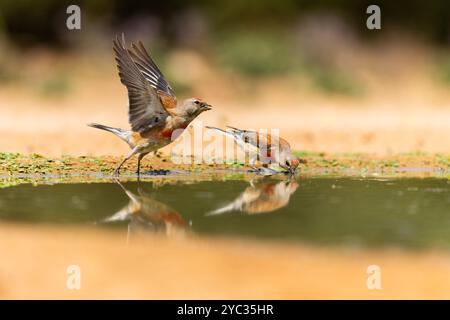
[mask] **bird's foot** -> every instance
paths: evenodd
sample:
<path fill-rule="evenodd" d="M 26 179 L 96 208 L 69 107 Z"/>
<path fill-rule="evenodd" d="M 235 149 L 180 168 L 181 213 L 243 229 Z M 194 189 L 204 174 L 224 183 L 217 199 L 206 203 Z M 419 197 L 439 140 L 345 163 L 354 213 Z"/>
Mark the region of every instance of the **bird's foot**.
<path fill-rule="evenodd" d="M 295 177 L 296 173 L 296 171 L 285 170 L 280 173 L 283 173 L 284 175 L 288 175 L 290 177 Z"/>
<path fill-rule="evenodd" d="M 116 171 L 115 169 L 111 175 L 112 178 L 117 178 L 121 175 L 120 174 L 119 170 L 116 169 Z"/>

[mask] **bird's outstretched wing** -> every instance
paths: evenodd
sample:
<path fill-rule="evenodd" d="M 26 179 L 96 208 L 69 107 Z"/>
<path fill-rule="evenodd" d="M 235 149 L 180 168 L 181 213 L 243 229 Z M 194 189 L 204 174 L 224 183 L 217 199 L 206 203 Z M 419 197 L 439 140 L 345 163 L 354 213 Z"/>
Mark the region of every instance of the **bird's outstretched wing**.
<path fill-rule="evenodd" d="M 118 36 L 113 41 L 113 48 L 121 82 L 127 87 L 129 100 L 129 122 L 133 131 L 143 133 L 154 127 L 159 126 L 164 124 L 165 118 L 170 114 L 163 105 L 162 101 L 157 91 L 143 74 L 139 68 L 137 63 L 131 57 L 130 52 L 126 49 L 124 35 L 120 40 Z"/>
<path fill-rule="evenodd" d="M 138 41 L 137 44 L 131 43 L 131 49 L 128 50 L 132 58 L 145 78 L 156 91 L 160 97 L 164 107 L 169 109 L 177 106 L 177 102 L 176 97 L 170 85 L 158 67 L 147 52 L 141 41 Z"/>

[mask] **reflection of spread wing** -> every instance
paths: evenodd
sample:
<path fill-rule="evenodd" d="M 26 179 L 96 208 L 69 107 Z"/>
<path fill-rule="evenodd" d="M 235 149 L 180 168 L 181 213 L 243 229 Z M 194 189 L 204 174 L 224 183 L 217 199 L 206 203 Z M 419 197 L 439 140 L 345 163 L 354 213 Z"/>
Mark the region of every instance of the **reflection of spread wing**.
<path fill-rule="evenodd" d="M 296 182 L 287 182 L 283 181 L 276 183 L 277 182 L 266 183 L 256 186 L 252 186 L 245 189 L 234 201 L 227 205 L 217 209 L 207 214 L 208 215 L 217 215 L 229 212 L 237 211 L 244 212 L 248 214 L 253 214 L 271 212 L 283 207 L 289 204 L 290 196 L 296 189 L 298 185 Z"/>
<path fill-rule="evenodd" d="M 152 230 L 154 232 L 160 230 L 164 230 L 169 236 L 181 231 L 185 231 L 188 227 L 187 223 L 178 212 L 169 206 L 163 203 L 153 199 L 143 194 L 137 195 L 124 188 L 120 182 L 117 182 L 129 198 L 130 200 L 128 204 L 118 212 L 107 218 L 102 220 L 102 222 L 130 221 L 129 230 L 137 228 L 140 229 Z"/>
<path fill-rule="evenodd" d="M 187 223 L 177 211 L 171 207 L 163 203 L 153 199 L 147 197 L 143 198 L 142 207 L 140 214 L 141 219 L 151 221 L 155 224 L 163 224 L 166 226 L 181 228 L 187 228 Z"/>
<path fill-rule="evenodd" d="M 163 125 L 169 113 L 163 106 L 161 97 L 156 90 L 154 85 L 142 73 L 139 66 L 131 57 L 130 53 L 125 47 L 125 41 L 123 36 L 121 41 L 117 36 L 113 43 L 113 49 L 115 53 L 120 78 L 122 83 L 127 87 L 129 100 L 129 121 L 133 131 L 142 133 L 156 126 Z"/>

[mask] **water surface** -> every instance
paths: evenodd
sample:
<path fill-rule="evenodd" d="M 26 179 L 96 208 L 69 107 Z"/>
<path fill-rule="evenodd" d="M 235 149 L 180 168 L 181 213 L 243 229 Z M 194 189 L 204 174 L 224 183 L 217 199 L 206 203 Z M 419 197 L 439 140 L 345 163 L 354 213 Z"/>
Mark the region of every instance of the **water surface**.
<path fill-rule="evenodd" d="M 118 228 L 131 235 L 135 232 L 156 232 L 171 236 L 182 234 L 192 234 L 214 236 L 228 236 L 274 240 L 285 240 L 311 244 L 373 247 L 396 246 L 411 248 L 450 247 L 450 183 L 444 179 L 426 178 L 380 179 L 322 178 L 301 178 L 296 181 L 266 179 L 259 179 L 251 183 L 244 181 L 208 181 L 157 185 L 152 182 L 69 184 L 43 185 L 39 186 L 21 185 L 0 190 L 0 221 L 13 221 L 37 225 L 42 223 L 90 226 L 95 225 L 100 228 Z"/>

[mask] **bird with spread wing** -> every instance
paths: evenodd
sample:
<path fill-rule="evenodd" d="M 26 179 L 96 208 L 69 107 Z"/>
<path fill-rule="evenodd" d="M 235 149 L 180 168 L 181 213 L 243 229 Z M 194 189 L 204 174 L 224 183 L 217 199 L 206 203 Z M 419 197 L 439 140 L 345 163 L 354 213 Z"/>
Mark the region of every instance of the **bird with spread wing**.
<path fill-rule="evenodd" d="M 118 36 L 113 41 L 113 48 L 121 82 L 128 89 L 129 107 L 129 122 L 131 126 L 131 130 L 126 130 L 93 123 L 88 124 L 89 126 L 111 132 L 127 143 L 131 150 L 115 169 L 114 174 L 119 175 L 119 171 L 123 164 L 133 156 L 138 154 L 137 174 L 140 174 L 140 163 L 143 157 L 169 144 L 199 115 L 203 112 L 212 109 L 209 104 L 197 98 L 191 98 L 179 103 L 171 87 L 140 41 L 131 44 L 130 48 L 126 47 L 125 39 L 123 35 L 121 40 Z"/>
<path fill-rule="evenodd" d="M 103 219 L 98 223 L 112 223 L 124 221 L 128 221 L 127 239 L 129 240 L 132 234 L 137 234 L 141 231 L 164 234 L 170 237 L 183 237 L 189 234 L 190 223 L 184 220 L 180 213 L 168 205 L 153 198 L 138 186 L 138 193 L 136 194 L 127 189 L 121 184 L 119 180 L 114 180 L 129 198 L 128 204 L 112 215 Z"/>

